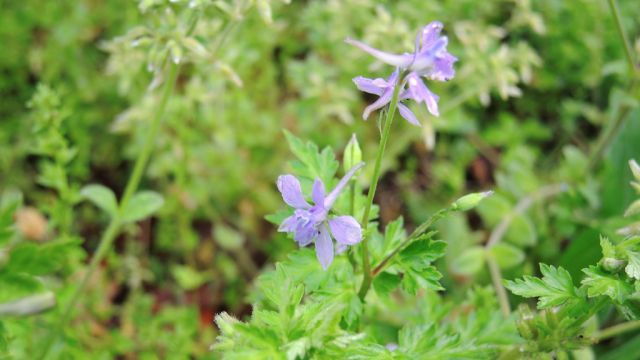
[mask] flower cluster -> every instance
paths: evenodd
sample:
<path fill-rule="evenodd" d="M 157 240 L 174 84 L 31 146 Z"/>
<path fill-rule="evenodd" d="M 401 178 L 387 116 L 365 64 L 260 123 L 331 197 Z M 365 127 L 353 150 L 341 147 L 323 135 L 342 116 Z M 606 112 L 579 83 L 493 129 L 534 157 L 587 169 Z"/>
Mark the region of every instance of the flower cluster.
<path fill-rule="evenodd" d="M 390 103 L 396 86 L 400 86 L 397 106 L 401 116 L 414 125 L 421 125 L 415 115 L 402 101 L 411 99 L 419 103 L 425 103 L 429 112 L 435 116 L 439 116 L 438 105 L 439 97 L 428 89 L 422 78 L 430 80 L 446 81 L 452 78 L 456 74 L 453 65 L 458 59 L 447 51 L 448 40 L 446 36 L 440 36 L 443 26 L 441 22 L 435 21 L 424 27 L 417 35 L 414 53 L 395 54 L 389 53 L 373 48 L 366 44 L 352 39 L 347 39 L 346 42 L 359 48 L 385 63 L 395 66 L 396 70 L 386 79 L 379 78 L 371 79 L 360 76 L 352 79 L 360 91 L 380 96 L 379 99 L 367 107 L 362 116 L 366 120 L 371 112 L 381 108 Z"/>
<path fill-rule="evenodd" d="M 325 185 L 320 179 L 316 179 L 313 185 L 311 197 L 315 205 L 310 205 L 305 199 L 298 179 L 294 176 L 289 174 L 280 176 L 277 181 L 277 186 L 286 204 L 294 208 L 294 213 L 282 222 L 278 231 L 292 233 L 296 242 L 301 246 L 306 246 L 315 241 L 317 258 L 325 271 L 334 259 L 334 249 L 332 237 L 336 239 L 337 245 L 336 251 L 339 253 L 345 250 L 347 246 L 356 244 L 362 240 L 362 229 L 356 219 L 351 216 L 335 216 L 329 220 L 329 213 L 334 203 L 351 178 L 365 163 L 359 163 L 352 168 L 339 182 L 331 192 L 325 196 Z"/>

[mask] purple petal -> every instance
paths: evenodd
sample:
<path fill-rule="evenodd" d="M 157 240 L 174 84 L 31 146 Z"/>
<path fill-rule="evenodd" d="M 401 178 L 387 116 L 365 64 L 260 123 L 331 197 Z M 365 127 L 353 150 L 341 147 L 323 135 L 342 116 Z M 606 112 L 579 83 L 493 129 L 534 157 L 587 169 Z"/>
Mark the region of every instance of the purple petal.
<path fill-rule="evenodd" d="M 315 204 L 322 204 L 324 203 L 325 195 L 325 188 L 323 183 L 319 178 L 317 179 L 316 179 L 313 185 L 312 192 L 312 198 Z"/>
<path fill-rule="evenodd" d="M 454 77 L 455 71 L 453 65 L 458 59 L 454 56 L 446 52 L 436 57 L 434 63 L 434 67 L 432 71 L 428 76 L 430 78 L 434 80 L 441 81 L 447 81 Z"/>
<path fill-rule="evenodd" d="M 398 109 L 401 116 L 405 119 L 412 124 L 417 126 L 421 126 L 421 124 L 415 115 L 406 105 L 399 103 L 398 104 Z"/>
<path fill-rule="evenodd" d="M 318 234 L 317 230 L 311 226 L 307 226 L 305 227 L 299 227 L 296 231 L 294 235 L 294 240 L 298 243 L 301 248 L 310 244 Z"/>
<path fill-rule="evenodd" d="M 277 180 L 277 186 L 282 195 L 284 201 L 290 206 L 296 208 L 301 208 L 306 209 L 311 207 L 306 201 L 302 193 L 300 183 L 296 177 L 288 174 L 279 176 Z"/>
<path fill-rule="evenodd" d="M 347 250 L 348 246 L 344 244 L 338 244 L 340 243 L 336 244 L 336 248 L 335 250 L 336 254 L 340 254 Z"/>
<path fill-rule="evenodd" d="M 364 162 L 361 162 L 352 167 L 349 171 L 339 182 L 336 186 L 328 195 L 325 199 L 324 203 L 324 207 L 327 211 L 330 209 L 340 193 L 357 170 L 364 166 Z"/>
<path fill-rule="evenodd" d="M 359 90 L 368 93 L 378 95 L 382 95 L 384 89 L 379 86 L 381 84 L 375 80 L 383 80 L 379 79 L 374 80 L 360 76 L 357 77 L 352 80 L 356 85 Z"/>
<path fill-rule="evenodd" d="M 421 29 L 420 37 L 421 35 L 422 43 L 422 48 L 431 47 L 435 43 L 438 38 L 443 27 L 442 23 L 438 21 L 433 21 Z"/>
<path fill-rule="evenodd" d="M 386 90 L 375 102 L 366 107 L 363 113 L 363 120 L 367 120 L 369 116 L 372 112 L 381 108 L 387 105 L 391 100 L 393 96 L 393 88 Z"/>
<path fill-rule="evenodd" d="M 436 116 L 439 116 L 438 105 L 439 97 L 430 91 L 426 86 L 420 77 L 417 74 L 413 73 L 408 76 L 408 80 L 409 90 L 410 97 L 418 103 L 425 102 L 430 113 Z"/>
<path fill-rule="evenodd" d="M 436 40 L 434 44 L 427 48 L 423 47 L 420 52 L 416 54 L 414 62 L 411 64 L 410 69 L 417 72 L 421 75 L 425 75 L 430 74 L 433 68 L 436 57 L 444 52 L 446 52 L 446 48 L 448 41 L 447 37 L 441 37 Z"/>
<path fill-rule="evenodd" d="M 348 245 L 352 245 L 356 244 L 361 241 L 362 237 L 362 230 L 359 223 L 351 216 L 339 216 L 329 220 L 329 225 L 331 232 L 333 236 L 339 244 Z"/>
<path fill-rule="evenodd" d="M 296 229 L 297 221 L 297 217 L 294 215 L 292 215 L 283 220 L 278 229 L 278 232 L 292 232 Z"/>
<path fill-rule="evenodd" d="M 325 271 L 332 262 L 334 257 L 334 253 L 332 240 L 326 228 L 326 226 L 322 226 L 319 233 L 315 245 L 317 258 Z"/>
<path fill-rule="evenodd" d="M 408 67 L 413 61 L 414 54 L 394 54 L 381 51 L 359 41 L 348 38 L 344 41 L 349 44 L 357 47 L 375 57 L 381 61 L 394 66 L 404 68 Z"/>

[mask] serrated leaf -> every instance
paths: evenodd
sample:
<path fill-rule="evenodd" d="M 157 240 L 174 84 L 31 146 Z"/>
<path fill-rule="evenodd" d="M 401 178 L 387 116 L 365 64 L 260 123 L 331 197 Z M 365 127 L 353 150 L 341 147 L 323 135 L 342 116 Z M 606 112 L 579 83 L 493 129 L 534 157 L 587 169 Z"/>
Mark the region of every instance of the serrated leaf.
<path fill-rule="evenodd" d="M 626 267 L 625 266 L 625 271 L 629 277 L 633 278 L 640 281 L 640 253 L 631 251 L 627 251 L 628 263 Z"/>
<path fill-rule="evenodd" d="M 375 278 L 373 282 L 373 286 L 375 290 L 380 296 L 384 296 L 388 294 L 396 288 L 400 284 L 401 280 L 400 276 L 396 274 L 392 274 L 387 272 L 382 272 Z"/>
<path fill-rule="evenodd" d="M 102 185 L 96 184 L 93 184 L 83 187 L 80 192 L 80 195 L 91 202 L 99 208 L 103 210 L 112 217 L 116 215 L 118 207 L 117 201 L 115 195 L 112 190 Z"/>
<path fill-rule="evenodd" d="M 636 214 L 640 213 L 640 200 L 635 200 L 627 209 L 624 214 L 625 217 L 631 216 Z"/>
<path fill-rule="evenodd" d="M 27 296 L 33 295 L 43 290 L 43 287 L 40 281 L 36 278 L 30 275 L 22 273 L 18 274 L 5 272 L 0 272 L 0 303 L 5 303 L 23 298 Z"/>
<path fill-rule="evenodd" d="M 419 270 L 425 268 L 434 261 L 444 256 L 447 244 L 443 241 L 433 240 L 429 239 L 434 233 L 430 233 L 422 236 L 413 242 L 400 252 L 398 256 L 401 263 Z"/>
<path fill-rule="evenodd" d="M 310 180 L 319 178 L 324 182 L 325 186 L 330 186 L 338 168 L 339 164 L 335 157 L 335 155 L 331 149 L 327 147 L 320 151 L 317 145 L 311 142 L 305 142 L 295 136 L 288 131 L 284 131 L 286 137 L 291 151 L 300 161 L 291 163 L 297 174 Z"/>
<path fill-rule="evenodd" d="M 418 270 L 412 268 L 406 269 L 403 275 L 402 282 L 403 289 L 412 295 L 415 295 L 419 289 L 429 289 L 439 291 L 444 290 L 439 281 L 442 277 L 442 275 L 434 266 L 428 266 L 428 267 Z"/>
<path fill-rule="evenodd" d="M 552 266 L 544 264 L 540 264 L 540 269 L 543 275 L 542 279 L 531 276 L 525 276 L 521 279 L 506 282 L 506 287 L 515 294 L 520 296 L 529 298 L 534 297 L 538 297 L 538 308 L 542 309 L 567 304 L 576 304 L 582 302 L 583 299 L 578 290 L 574 285 L 570 275 L 567 271 L 560 267 L 556 268 Z"/>
<path fill-rule="evenodd" d="M 135 194 L 128 203 L 122 214 L 122 221 L 126 223 L 135 222 L 147 218 L 160 209 L 164 204 L 164 198 L 159 194 L 152 191 L 142 191 Z"/>
<path fill-rule="evenodd" d="M 617 275 L 608 274 L 596 266 L 590 266 L 590 267 L 582 270 L 587 275 L 581 282 L 587 290 L 587 295 L 590 297 L 603 296 L 608 296 L 615 302 L 619 304 L 624 303 L 633 292 L 634 290 L 631 284 L 628 283 Z"/>

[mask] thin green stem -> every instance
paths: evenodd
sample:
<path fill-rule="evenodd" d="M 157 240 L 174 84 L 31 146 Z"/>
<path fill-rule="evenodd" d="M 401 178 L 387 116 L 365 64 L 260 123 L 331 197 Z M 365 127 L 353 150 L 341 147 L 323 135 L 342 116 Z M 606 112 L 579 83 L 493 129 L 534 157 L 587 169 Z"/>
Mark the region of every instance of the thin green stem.
<path fill-rule="evenodd" d="M 365 233 L 362 242 L 362 257 L 364 278 L 359 293 L 360 300 L 364 299 L 371 285 L 372 279 L 371 269 L 368 248 L 368 235 L 367 231 L 370 213 L 381 172 L 381 168 L 382 160 L 389 137 L 391 127 L 395 113 L 403 76 L 399 76 L 400 81 L 396 84 L 384 124 L 384 128 L 381 136 L 381 140 L 379 145 L 372 179 L 368 193 L 366 205 L 361 223 Z"/>
<path fill-rule="evenodd" d="M 609 338 L 614 337 L 627 332 L 636 330 L 640 330 L 640 320 L 633 320 L 635 321 L 630 321 L 613 326 L 602 330 L 596 333 L 594 337 L 596 342 Z"/>
<path fill-rule="evenodd" d="M 622 128 L 624 124 L 631 107 L 623 104 L 615 117 L 605 128 L 596 142 L 596 145 L 589 158 L 589 169 L 593 170 L 601 159 L 605 151 L 616 137 Z M 617 30 L 624 47 L 626 60 L 628 64 L 631 81 L 628 86 L 628 90 L 633 93 L 637 83 L 637 68 L 635 64 L 631 47 L 626 33 L 622 24 L 622 20 L 616 0 L 608 0 L 609 6 L 612 13 Z"/>
<path fill-rule="evenodd" d="M 489 269 L 493 285 L 497 295 L 501 311 L 505 317 L 509 316 L 511 312 L 510 304 L 506 290 L 502 284 L 502 277 L 500 269 L 498 264 L 495 260 L 491 255 L 492 254 L 488 254 L 486 259 Z"/>
<path fill-rule="evenodd" d="M 451 208 L 447 208 L 438 211 L 423 223 L 414 230 L 412 234 L 403 241 L 377 265 L 374 269 L 372 273 L 372 277 L 377 276 L 385 267 L 389 263 L 391 259 L 409 244 L 423 234 L 436 222 L 446 216 L 450 212 L 454 210 Z"/>
<path fill-rule="evenodd" d="M 618 33 L 623 43 L 626 57 L 631 73 L 636 72 L 636 66 L 633 57 L 633 52 L 626 33 L 624 29 L 622 24 L 622 20 L 616 0 L 608 0 L 609 6 L 615 21 Z"/>
<path fill-rule="evenodd" d="M 119 205 L 117 214 L 112 218 L 107 228 L 101 238 L 97 249 L 78 287 L 76 288 L 56 324 L 45 341 L 40 359 L 46 358 L 52 345 L 65 327 L 79 299 L 90 279 L 100 263 L 109 251 L 121 228 L 122 223 L 121 218 L 131 198 L 136 191 L 141 181 L 144 170 L 152 152 L 154 143 L 163 117 L 168 100 L 173 90 L 177 78 L 179 66 L 171 62 L 168 74 L 156 112 L 152 120 L 151 126 L 141 152 L 136 160 L 132 173 L 128 181 L 123 195 Z"/>

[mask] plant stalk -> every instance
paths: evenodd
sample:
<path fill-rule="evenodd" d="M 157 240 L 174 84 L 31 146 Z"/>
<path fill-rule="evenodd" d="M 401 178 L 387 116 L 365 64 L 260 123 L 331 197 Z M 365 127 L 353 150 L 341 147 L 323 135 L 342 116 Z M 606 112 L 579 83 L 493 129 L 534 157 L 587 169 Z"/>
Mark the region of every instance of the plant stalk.
<path fill-rule="evenodd" d="M 163 88 L 161 98 L 156 111 L 152 120 L 151 127 L 149 131 L 142 150 L 138 156 L 135 163 L 134 168 L 126 186 L 116 214 L 112 218 L 107 228 L 101 238 L 97 249 L 78 287 L 76 288 L 53 329 L 44 343 L 42 355 L 39 359 L 44 359 L 48 354 L 51 347 L 68 322 L 73 311 L 79 299 L 90 279 L 100 263 L 111 248 L 111 246 L 120 231 L 122 223 L 121 218 L 131 198 L 138 188 L 148 161 L 151 155 L 153 148 L 168 101 L 174 87 L 177 78 L 179 67 L 176 63 L 171 62 L 169 66 L 169 72 Z"/>
<path fill-rule="evenodd" d="M 368 234 L 367 232 L 371 207 L 372 207 L 377 186 L 381 173 L 381 166 L 382 160 L 389 137 L 392 123 L 396 110 L 399 93 L 401 86 L 401 82 L 402 76 L 400 76 L 394 90 L 393 94 L 386 117 L 380 143 L 378 149 L 372 180 L 368 193 L 366 205 L 361 223 L 364 231 L 362 243 L 362 257 L 364 278 L 359 293 L 359 297 L 363 301 L 371 285 L 372 279 L 371 268 L 368 250 Z"/>
<path fill-rule="evenodd" d="M 613 326 L 602 330 L 596 333 L 594 337 L 596 342 L 598 342 L 604 339 L 611 338 L 630 331 L 639 330 L 640 328 L 640 320 L 633 320 L 635 321 L 630 321 Z"/>

